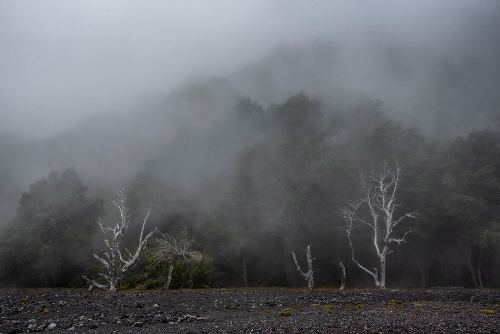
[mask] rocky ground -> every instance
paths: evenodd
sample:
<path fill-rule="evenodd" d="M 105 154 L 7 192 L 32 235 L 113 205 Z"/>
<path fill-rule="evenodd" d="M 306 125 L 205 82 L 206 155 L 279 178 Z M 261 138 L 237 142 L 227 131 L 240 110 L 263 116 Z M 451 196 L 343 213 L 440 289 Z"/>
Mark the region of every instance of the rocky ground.
<path fill-rule="evenodd" d="M 84 333 L 496 333 L 500 333 L 500 291 L 452 289 L 364 290 L 316 290 L 312 292 L 302 290 L 284 289 L 209 289 L 201 290 L 133 292 L 107 293 L 100 291 L 90 293 L 85 290 L 0 290 L 1 319 L 0 332 L 4 334 L 43 331 L 47 332 Z"/>

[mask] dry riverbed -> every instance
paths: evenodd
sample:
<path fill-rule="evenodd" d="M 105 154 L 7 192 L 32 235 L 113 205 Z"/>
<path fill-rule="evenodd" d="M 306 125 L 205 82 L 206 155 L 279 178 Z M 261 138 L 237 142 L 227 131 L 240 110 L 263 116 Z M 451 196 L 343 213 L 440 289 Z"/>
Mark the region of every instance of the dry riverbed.
<path fill-rule="evenodd" d="M 221 289 L 106 293 L 101 291 L 49 289 L 45 290 L 0 290 L 1 319 L 0 324 L 0 333 L 48 332 L 61 333 L 262 333 L 500 333 L 500 291 L 492 290 L 439 289 L 375 290 L 316 290 L 312 292 L 294 289 Z"/>

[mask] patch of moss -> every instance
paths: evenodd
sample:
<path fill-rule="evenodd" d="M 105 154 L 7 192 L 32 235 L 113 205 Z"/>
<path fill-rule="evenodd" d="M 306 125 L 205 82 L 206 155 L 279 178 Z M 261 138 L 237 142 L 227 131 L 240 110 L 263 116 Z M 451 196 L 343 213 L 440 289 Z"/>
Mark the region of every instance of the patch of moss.
<path fill-rule="evenodd" d="M 332 311 L 334 307 L 332 306 L 334 305 L 324 305 L 323 308 L 324 311 Z"/>
<path fill-rule="evenodd" d="M 320 306 L 320 304 L 314 303 L 309 305 L 311 306 L 309 307 L 315 307 Z"/>
<path fill-rule="evenodd" d="M 264 308 L 262 311 L 265 313 L 270 313 L 270 310 L 268 308 Z"/>
<path fill-rule="evenodd" d="M 495 314 L 495 311 L 491 309 L 484 309 L 480 310 L 481 313 L 489 315 L 494 314 Z"/>
<path fill-rule="evenodd" d="M 402 307 L 403 304 L 402 303 L 400 300 L 396 300 L 392 299 L 393 300 L 389 300 L 388 304 L 389 306 Z"/>
<path fill-rule="evenodd" d="M 304 308 L 304 305 L 296 305 L 295 307 L 296 309 L 300 309 Z"/>
<path fill-rule="evenodd" d="M 284 308 L 284 309 L 278 312 L 278 316 L 290 316 L 291 314 L 291 309 L 289 308 Z"/>

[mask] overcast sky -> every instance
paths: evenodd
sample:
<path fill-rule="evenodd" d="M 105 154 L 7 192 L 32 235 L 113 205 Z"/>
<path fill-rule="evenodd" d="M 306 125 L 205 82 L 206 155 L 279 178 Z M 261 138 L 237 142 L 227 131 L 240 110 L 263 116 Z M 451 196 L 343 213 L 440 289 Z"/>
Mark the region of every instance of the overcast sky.
<path fill-rule="evenodd" d="M 458 25 L 463 13 L 488 5 L 488 1 L 457 0 L 393 1 L 348 0 L 344 1 L 320 0 L 312 1 L 300 0 L 219 0 L 183 1 L 70 0 L 50 1 L 0 0 L 0 128 L 30 136 L 47 136 L 73 126 L 89 114 L 110 111 L 124 111 L 138 97 L 144 94 L 168 91 L 193 74 L 204 74 L 220 76 L 267 55 L 278 45 L 297 45 L 318 39 L 329 41 L 334 40 L 364 43 L 369 36 L 368 31 L 379 30 L 430 48 L 435 43 L 446 43 L 445 36 Z"/>

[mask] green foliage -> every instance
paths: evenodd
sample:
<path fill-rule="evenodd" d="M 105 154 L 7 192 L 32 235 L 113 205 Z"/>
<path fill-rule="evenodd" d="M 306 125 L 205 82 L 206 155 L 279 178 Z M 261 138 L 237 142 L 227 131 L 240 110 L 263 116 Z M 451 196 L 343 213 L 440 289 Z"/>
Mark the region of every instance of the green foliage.
<path fill-rule="evenodd" d="M 314 133 L 316 129 L 316 125 L 319 119 L 322 115 L 321 110 L 321 106 L 322 102 L 318 99 L 312 99 L 302 92 L 290 98 L 284 104 L 277 106 L 274 112 L 274 118 L 275 122 L 287 136 L 299 136 L 310 135 Z"/>
<path fill-rule="evenodd" d="M 278 312 L 278 316 L 290 316 L 291 314 L 291 308 L 285 308 L 283 309 Z"/>
<path fill-rule="evenodd" d="M 323 306 L 323 310 L 328 312 L 333 310 L 334 306 L 333 308 L 333 305 L 329 304 L 330 305 L 325 305 Z"/>
<path fill-rule="evenodd" d="M 482 232 L 478 238 L 477 242 L 478 246 L 484 249 L 488 249 L 495 246 L 500 246 L 500 223 L 495 221 L 492 221 L 488 227 L 482 231 Z"/>
<path fill-rule="evenodd" d="M 200 261 L 191 261 L 186 263 L 178 259 L 175 263 L 170 286 L 170 289 L 194 289 L 212 287 L 214 283 L 214 272 L 212 262 L 205 257 Z M 141 257 L 139 264 L 134 268 L 132 273 L 126 276 L 122 282 L 121 289 L 154 289 L 163 288 L 167 280 L 169 269 L 168 263 L 158 263 L 154 261 L 151 254 L 151 250 L 147 250 Z"/>
<path fill-rule="evenodd" d="M 25 286 L 61 286 L 68 285 L 75 275 L 79 274 L 92 255 L 90 248 L 96 220 L 104 214 L 103 199 L 86 198 L 86 188 L 73 168 L 68 168 L 60 175 L 53 170 L 47 178 L 43 178 L 32 185 L 29 193 L 23 193 L 21 197 L 17 215 L 12 222 L 4 231 L 0 248 L 1 279 L 4 283 Z"/>
<path fill-rule="evenodd" d="M 98 274 L 106 272 L 104 265 L 99 262 L 93 261 L 89 263 L 91 264 L 82 269 L 81 274 L 87 277 L 91 277 L 95 278 L 98 283 L 103 284 L 107 283 L 105 279 Z M 68 286 L 72 288 L 88 288 L 88 283 L 84 281 L 80 275 L 76 275 L 78 276 L 73 277 L 71 281 L 69 282 Z"/>
<path fill-rule="evenodd" d="M 211 131 L 208 124 L 184 127 L 175 134 L 156 134 L 166 141 L 156 144 L 153 156 L 146 149 L 138 157 L 146 161 L 129 184 L 129 203 L 133 219 L 140 219 L 151 203 L 154 208 L 149 219 L 165 233 L 174 234 L 186 226 L 196 241 L 194 248 L 210 256 L 210 261 L 186 264 L 176 262 L 171 284 L 172 289 L 209 286 L 293 286 L 298 274 L 292 262 L 291 251 L 298 252 L 297 245 L 313 244 L 316 251 L 314 267 L 316 281 L 328 286 L 339 284 L 338 262 L 345 262 L 350 286 L 367 284 L 363 274 L 351 263 L 348 243 L 341 229 L 343 222 L 340 212 L 347 198 L 357 198 L 359 174 L 367 174 L 395 156 L 404 167 L 395 214 L 418 211 L 420 218 L 395 227 L 394 234 L 398 238 L 408 228 L 407 242 L 387 258 L 388 275 L 394 284 L 472 286 L 469 264 L 476 276 L 482 272 L 484 286 L 497 287 L 500 281 L 500 135 L 491 129 L 477 130 L 450 143 L 429 141 L 420 134 L 417 128 L 406 128 L 401 122 L 385 118 L 382 101 L 359 97 L 348 106 L 331 100 L 327 103 L 302 93 L 292 96 L 283 103 L 264 107 L 257 101 L 236 93 L 230 96 L 235 105 L 218 119 L 217 131 Z M 22 195 L 16 217 L 0 234 L 0 279 L 3 284 L 41 286 L 67 285 L 77 287 L 85 285 L 77 273 L 97 278 L 102 269 L 92 258 L 96 218 L 104 213 L 102 200 L 86 198 L 86 189 L 72 169 L 60 174 L 55 172 L 31 185 L 31 191 Z M 150 289 L 163 287 L 168 274 L 168 266 L 148 262 L 146 255 L 122 283 L 122 288 Z M 208 103 L 223 82 L 212 85 L 194 86 L 173 94 L 175 98 L 185 97 L 192 103 L 179 109 L 198 106 L 201 114 L 207 107 L 221 109 L 219 104 Z M 357 256 L 362 263 L 373 260 L 367 245 L 372 244 L 366 225 L 356 231 Z M 123 241 L 123 247 L 134 247 L 141 225 L 133 222 Z M 5 198 L 9 193 L 3 188 L 0 197 Z M 1 180 L 10 188 L 10 180 Z"/>
<path fill-rule="evenodd" d="M 214 274 L 211 262 L 204 258 L 200 261 L 192 261 L 185 263 L 181 261 L 177 261 L 174 268 L 171 284 L 171 289 L 194 289 L 212 287 L 214 280 Z"/>

